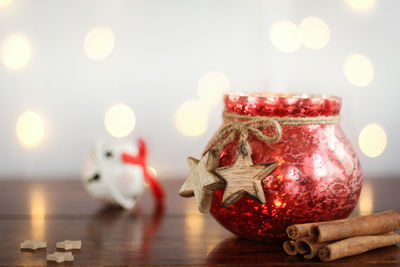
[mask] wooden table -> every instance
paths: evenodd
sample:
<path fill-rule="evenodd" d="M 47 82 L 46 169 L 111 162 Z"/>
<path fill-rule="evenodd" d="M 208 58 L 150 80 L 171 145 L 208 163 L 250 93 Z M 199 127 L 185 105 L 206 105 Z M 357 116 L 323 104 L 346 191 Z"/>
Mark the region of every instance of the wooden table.
<path fill-rule="evenodd" d="M 83 243 L 82 251 L 74 251 L 75 259 L 74 265 L 165 265 L 178 266 L 187 265 L 192 266 L 207 265 L 230 266 L 242 265 L 257 266 L 284 266 L 289 265 L 338 266 L 391 265 L 400 266 L 400 247 L 396 246 L 380 249 L 371 252 L 325 264 L 317 260 L 307 261 L 299 257 L 284 254 L 279 244 L 270 244 L 239 239 L 223 228 L 209 215 L 203 215 L 196 211 L 194 199 L 186 199 L 176 196 L 182 180 L 167 180 L 163 182 L 168 194 L 166 210 L 154 209 L 153 200 L 147 191 L 133 211 L 105 208 L 98 202 L 90 198 L 81 186 L 80 181 L 0 181 L 0 265 L 58 265 L 46 261 L 46 254 L 55 250 L 55 242 L 67 239 L 80 239 Z M 363 214 L 390 209 L 400 210 L 400 179 L 371 179 L 365 181 L 359 205 L 354 211 L 354 215 Z M 39 239 L 47 242 L 48 248 L 34 252 L 21 251 L 18 246 L 23 239 Z"/>

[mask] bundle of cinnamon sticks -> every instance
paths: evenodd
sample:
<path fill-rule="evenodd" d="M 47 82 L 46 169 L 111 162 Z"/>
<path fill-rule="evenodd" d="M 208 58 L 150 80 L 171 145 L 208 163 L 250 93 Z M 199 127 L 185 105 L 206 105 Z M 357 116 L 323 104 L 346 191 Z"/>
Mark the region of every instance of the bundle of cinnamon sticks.
<path fill-rule="evenodd" d="M 287 241 L 283 244 L 284 251 L 290 255 L 303 254 L 305 259 L 310 259 L 318 257 L 323 261 L 327 262 L 349 256 L 360 254 L 373 249 L 394 245 L 400 242 L 400 235 L 393 232 L 400 229 L 400 215 L 398 211 L 391 210 L 370 215 L 338 220 L 322 222 L 299 224 L 290 226 L 286 229 L 288 237 L 292 239 Z"/>

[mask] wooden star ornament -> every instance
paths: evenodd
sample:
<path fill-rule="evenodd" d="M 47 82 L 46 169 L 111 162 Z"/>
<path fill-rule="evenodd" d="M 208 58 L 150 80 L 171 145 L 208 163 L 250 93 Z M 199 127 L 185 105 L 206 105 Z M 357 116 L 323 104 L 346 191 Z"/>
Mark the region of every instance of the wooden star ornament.
<path fill-rule="evenodd" d="M 56 242 L 56 248 L 61 248 L 65 250 L 77 249 L 81 249 L 82 242 L 80 241 L 82 240 L 66 240 L 64 241 Z"/>
<path fill-rule="evenodd" d="M 265 203 L 266 201 L 262 185 L 262 180 L 268 175 L 277 167 L 278 163 L 268 163 L 254 164 L 251 157 L 251 153 L 245 152 L 243 148 L 239 148 L 238 155 L 234 164 L 232 165 L 215 169 L 215 173 L 224 180 L 225 180 L 226 184 L 222 201 L 222 206 L 226 207 L 236 202 L 246 193 L 248 194 L 262 203 Z"/>
<path fill-rule="evenodd" d="M 74 257 L 71 252 L 55 252 L 52 254 L 48 254 L 46 258 L 48 262 L 49 261 L 54 261 L 58 263 L 65 262 L 70 262 L 74 261 Z"/>
<path fill-rule="evenodd" d="M 212 171 L 217 167 L 219 163 L 219 159 L 215 152 L 209 150 L 200 160 L 190 157 L 188 159 L 188 163 L 190 171 L 190 175 L 180 189 L 179 194 L 184 197 L 190 197 L 195 196 L 199 211 L 203 213 L 208 213 L 211 205 L 212 195 L 214 191 L 223 187 L 223 181 Z"/>
<path fill-rule="evenodd" d="M 34 250 L 42 248 L 46 248 L 47 244 L 44 242 L 37 240 L 25 240 L 20 244 L 20 248 L 23 249 L 29 249 Z"/>

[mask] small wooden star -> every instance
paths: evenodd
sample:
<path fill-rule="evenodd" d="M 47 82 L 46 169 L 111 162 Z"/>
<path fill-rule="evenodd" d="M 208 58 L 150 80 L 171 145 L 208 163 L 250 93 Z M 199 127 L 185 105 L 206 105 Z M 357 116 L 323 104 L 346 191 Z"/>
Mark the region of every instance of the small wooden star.
<path fill-rule="evenodd" d="M 20 248 L 23 249 L 29 249 L 34 250 L 42 248 L 46 248 L 47 244 L 44 242 L 37 240 L 25 240 L 20 244 Z"/>
<path fill-rule="evenodd" d="M 67 240 L 60 242 L 56 242 L 56 248 L 61 248 L 65 250 L 77 249 L 81 249 L 81 241 L 79 240 L 74 241 L 72 240 Z"/>
<path fill-rule="evenodd" d="M 74 261 L 74 257 L 71 252 L 55 252 L 52 254 L 48 254 L 46 258 L 48 262 L 49 261 L 54 261 L 58 263 L 68 261 Z"/>
<path fill-rule="evenodd" d="M 213 191 L 223 187 L 223 182 L 212 170 L 217 167 L 219 163 L 219 159 L 215 152 L 209 151 L 202 157 L 200 161 L 191 157 L 188 158 L 188 163 L 190 171 L 190 174 L 188 178 L 182 186 L 179 192 L 180 196 L 187 197 L 195 196 L 199 211 L 203 213 L 207 213 L 210 209 Z"/>
<path fill-rule="evenodd" d="M 253 164 L 253 162 L 250 153 L 245 153 L 243 149 L 239 148 L 238 155 L 234 164 L 232 165 L 215 169 L 215 173 L 217 174 L 226 181 L 226 185 L 222 201 L 222 206 L 226 207 L 236 202 L 246 193 L 263 203 L 267 202 L 266 201 L 262 185 L 262 180 L 268 175 L 277 167 L 278 163 L 269 163 Z"/>

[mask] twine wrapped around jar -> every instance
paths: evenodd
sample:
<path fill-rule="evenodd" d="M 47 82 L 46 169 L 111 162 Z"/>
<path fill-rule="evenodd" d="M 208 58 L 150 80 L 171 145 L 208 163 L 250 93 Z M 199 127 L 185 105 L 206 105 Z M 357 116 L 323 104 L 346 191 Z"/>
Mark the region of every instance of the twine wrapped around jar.
<path fill-rule="evenodd" d="M 239 142 L 243 147 L 245 153 L 251 153 L 251 149 L 246 140 L 250 131 L 261 141 L 268 143 L 276 142 L 280 140 L 282 135 L 282 130 L 281 126 L 286 125 L 291 125 L 336 124 L 341 121 L 341 115 L 331 116 L 303 117 L 283 117 L 261 116 L 242 115 L 233 113 L 223 112 L 223 119 L 226 124 L 222 127 L 209 143 L 203 153 L 203 155 L 212 149 L 218 152 L 220 152 L 224 146 L 234 140 L 237 133 L 239 133 Z M 266 135 L 261 130 L 268 127 L 272 127 L 276 133 L 272 136 Z"/>

